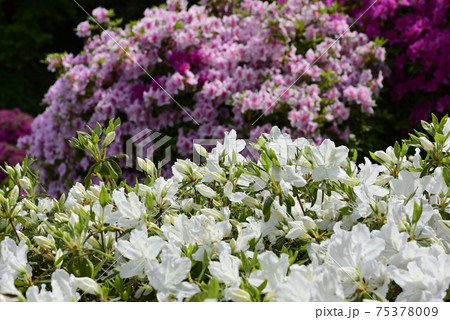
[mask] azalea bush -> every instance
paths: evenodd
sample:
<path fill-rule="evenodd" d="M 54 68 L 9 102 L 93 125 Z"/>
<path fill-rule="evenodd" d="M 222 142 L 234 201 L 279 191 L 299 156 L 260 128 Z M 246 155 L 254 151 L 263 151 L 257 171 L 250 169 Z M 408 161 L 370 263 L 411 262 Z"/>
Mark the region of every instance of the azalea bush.
<path fill-rule="evenodd" d="M 356 24 L 359 30 L 367 34 L 369 38 L 383 37 L 386 42 L 387 57 L 386 61 L 392 69 L 392 73 L 387 82 L 389 104 L 399 106 L 399 115 L 409 114 L 410 124 L 416 124 L 423 120 L 430 119 L 431 112 L 445 114 L 450 110 L 449 80 L 450 64 L 447 58 L 450 53 L 450 32 L 449 25 L 450 3 L 444 0 L 416 1 L 407 1 L 379 0 L 374 5 L 372 0 L 357 1 L 346 0 L 337 1 L 345 6 L 345 11 L 354 19 L 361 18 Z M 408 126 L 407 122 L 401 125 Z"/>
<path fill-rule="evenodd" d="M 262 134 L 253 146 L 259 153 L 257 159 L 244 158 L 242 151 L 249 146 L 232 131 L 209 153 L 200 145 L 194 146 L 204 161 L 198 165 L 189 160 L 178 160 L 172 168 L 173 177 L 160 177 L 160 170 L 149 159 L 138 159 L 145 181 L 132 188 L 123 180 L 117 162 L 120 155 L 106 156 L 108 147 L 114 143 L 120 122 L 111 120 L 105 129 L 98 125 L 72 139 L 70 144 L 90 155 L 93 163 L 82 184 L 78 183 L 58 200 L 39 193 L 39 173 L 28 158 L 20 165 L 1 168 L 10 176 L 10 185 L 0 189 L 0 299 L 4 301 L 369 301 L 449 301 L 450 255 L 450 121 L 445 117 L 440 121 L 434 117 L 432 123 L 423 123 L 424 132 L 417 132 L 407 140 L 381 151 L 374 152 L 361 163 L 355 163 L 356 154 L 350 155 L 347 146 L 336 147 L 334 142 L 327 139 L 317 146 L 304 138 L 293 139 L 275 126 L 269 134 Z"/>
<path fill-rule="evenodd" d="M 21 143 L 40 164 L 42 177 L 52 195 L 67 190 L 65 182 L 76 181 L 92 163 L 86 155 L 69 148 L 68 139 L 87 124 L 92 127 L 98 122 L 104 124 L 112 117 L 120 116 L 124 123 L 117 129 L 117 136 L 110 149 L 113 154 L 122 152 L 126 140 L 147 127 L 176 139 L 171 153 L 185 157 L 192 153 L 192 139 L 223 138 L 225 131 L 235 129 L 237 134 L 254 139 L 277 123 L 282 131 L 295 137 L 304 136 L 319 142 L 328 137 L 356 142 L 360 128 L 354 124 L 374 113 L 375 99 L 382 85 L 385 52 L 378 42 L 370 42 L 365 34 L 351 31 L 340 37 L 349 26 L 347 16 L 338 13 L 335 7 L 326 6 L 320 1 L 286 1 L 282 2 L 236 1 L 206 1 L 188 8 L 185 0 L 171 0 L 164 6 L 146 10 L 142 19 L 121 27 L 111 11 L 101 8 L 94 9 L 93 18 L 78 24 L 77 35 L 87 38 L 83 51 L 78 54 L 51 54 L 47 59 L 49 70 L 56 72 L 58 79 L 45 95 L 46 111 L 34 120 L 32 134 L 22 139 Z"/>
<path fill-rule="evenodd" d="M 31 124 L 33 120 L 31 115 L 21 112 L 18 108 L 11 110 L 0 110 L 0 164 L 7 162 L 12 165 L 23 161 L 25 157 L 25 151 L 16 147 L 17 142 L 19 138 L 31 133 Z M 2 172 L 0 172 L 0 183 L 7 176 Z"/>

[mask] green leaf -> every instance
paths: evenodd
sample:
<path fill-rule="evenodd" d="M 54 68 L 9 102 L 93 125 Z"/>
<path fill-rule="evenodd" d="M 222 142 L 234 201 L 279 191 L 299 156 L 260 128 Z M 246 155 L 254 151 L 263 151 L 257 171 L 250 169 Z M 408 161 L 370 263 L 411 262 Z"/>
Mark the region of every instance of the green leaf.
<path fill-rule="evenodd" d="M 439 122 L 435 114 L 432 114 L 432 122 L 435 127 L 439 126 Z"/>
<path fill-rule="evenodd" d="M 257 287 L 257 290 L 260 292 L 262 292 L 265 288 L 267 286 L 268 280 L 266 279 L 261 285 Z"/>
<path fill-rule="evenodd" d="M 208 289 L 206 298 L 209 299 L 214 299 L 218 297 L 219 293 L 220 285 L 216 277 L 214 277 L 210 279 L 208 285 Z"/>
<path fill-rule="evenodd" d="M 266 222 L 270 219 L 271 211 L 271 206 L 273 202 L 274 201 L 276 196 L 272 194 L 268 197 L 266 199 L 263 206 L 264 221 Z"/>
<path fill-rule="evenodd" d="M 396 141 L 394 145 L 394 153 L 396 158 L 400 158 L 401 156 L 401 151 L 402 151 L 399 143 Z"/>
<path fill-rule="evenodd" d="M 97 122 L 94 132 L 97 137 L 100 137 L 102 133 L 102 129 L 101 125 Z"/>
<path fill-rule="evenodd" d="M 105 164 L 111 177 L 113 180 L 117 180 L 122 173 L 120 168 L 114 161 L 110 160 L 108 161 L 106 161 Z"/>
<path fill-rule="evenodd" d="M 340 208 L 338 211 L 339 214 L 344 216 L 346 215 L 348 215 L 352 214 L 353 210 L 351 207 L 345 206 L 347 207 Z"/>
<path fill-rule="evenodd" d="M 261 157 L 261 162 L 265 170 L 268 171 L 270 170 L 270 159 L 266 152 L 262 152 Z"/>
<path fill-rule="evenodd" d="M 446 167 L 443 167 L 443 178 L 447 186 L 450 187 L 450 169 Z"/>
<path fill-rule="evenodd" d="M 297 257 L 299 252 L 297 251 L 295 251 L 293 255 L 294 256 L 289 257 L 289 265 L 292 265 L 295 261 Z"/>
<path fill-rule="evenodd" d="M 384 161 L 373 153 L 371 152 L 369 152 L 369 154 L 373 160 L 381 164 L 385 163 L 384 162 Z"/>
<path fill-rule="evenodd" d="M 419 204 L 415 202 L 414 205 L 413 219 L 413 223 L 417 223 L 421 216 L 423 211 L 423 204 L 421 200 L 420 202 L 420 206 Z"/>
<path fill-rule="evenodd" d="M 352 161 L 356 163 L 358 157 L 358 153 L 356 149 L 355 149 L 353 153 L 352 160 Z"/>
<path fill-rule="evenodd" d="M 145 204 L 147 209 L 151 212 L 154 206 L 153 198 L 151 194 L 148 191 L 146 194 Z"/>
<path fill-rule="evenodd" d="M 443 145 L 445 143 L 446 139 L 444 135 L 439 133 L 436 133 L 434 137 L 435 141 L 439 144 Z"/>
<path fill-rule="evenodd" d="M 244 252 L 242 250 L 240 253 L 240 257 L 242 262 L 242 266 L 244 271 L 246 274 L 250 273 L 250 272 L 252 268 L 248 261 L 248 260 Z"/>
<path fill-rule="evenodd" d="M 102 259 L 101 262 L 100 262 L 95 266 L 93 274 L 93 278 L 95 278 L 102 268 L 104 264 L 107 260 L 106 259 Z"/>
<path fill-rule="evenodd" d="M 94 273 L 94 268 L 93 264 L 89 258 L 82 258 L 81 261 L 79 271 L 80 276 L 83 277 L 87 277 L 92 278 Z"/>
<path fill-rule="evenodd" d="M 435 131 L 433 125 L 432 125 L 429 123 L 425 121 L 421 120 L 421 124 L 424 130 L 431 135 L 434 136 Z"/>
<path fill-rule="evenodd" d="M 105 208 L 108 203 L 109 199 L 109 195 L 107 189 L 103 186 L 101 191 L 99 200 L 102 207 Z"/>
<path fill-rule="evenodd" d="M 95 164 L 90 167 L 86 176 L 84 179 L 84 183 L 86 190 L 91 184 L 91 178 L 95 168 L 96 168 L 97 164 Z"/>
<path fill-rule="evenodd" d="M 16 220 L 27 228 L 31 227 L 31 225 L 24 217 L 20 216 L 16 216 L 15 219 Z"/>
<path fill-rule="evenodd" d="M 409 147 L 410 146 L 406 143 L 403 143 L 402 146 L 402 153 L 401 151 L 402 156 L 405 156 L 407 154 Z"/>

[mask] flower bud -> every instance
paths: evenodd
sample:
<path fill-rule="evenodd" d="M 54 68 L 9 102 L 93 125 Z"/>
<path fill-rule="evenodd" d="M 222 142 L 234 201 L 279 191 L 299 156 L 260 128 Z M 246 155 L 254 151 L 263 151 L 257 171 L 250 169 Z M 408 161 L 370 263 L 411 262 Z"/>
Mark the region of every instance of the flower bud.
<path fill-rule="evenodd" d="M 142 170 L 146 172 L 150 175 L 152 175 L 156 173 L 156 168 L 154 164 L 151 160 L 147 159 L 145 159 L 145 160 L 139 157 L 138 156 L 137 161 L 139 166 Z"/>
<path fill-rule="evenodd" d="M 215 181 L 222 183 L 226 183 L 227 181 L 227 179 L 222 175 L 216 172 L 211 172 L 211 175 Z"/>
<path fill-rule="evenodd" d="M 254 208 L 261 209 L 261 203 L 257 200 L 251 197 L 248 196 L 244 198 L 243 197 L 242 202 L 251 208 Z"/>
<path fill-rule="evenodd" d="M 64 260 L 65 259 L 61 259 L 58 263 L 58 261 L 63 255 L 63 251 L 60 249 L 58 249 L 55 256 L 55 266 L 58 270 L 61 267 L 62 263 Z"/>
<path fill-rule="evenodd" d="M 26 191 L 30 191 L 32 188 L 31 182 L 30 181 L 28 177 L 23 177 L 25 178 L 19 179 L 19 183 L 20 187 Z"/>
<path fill-rule="evenodd" d="M 224 219 L 221 213 L 214 209 L 205 208 L 200 210 L 200 212 L 206 216 L 211 217 L 212 217 L 216 220 L 220 221 L 224 220 Z"/>
<path fill-rule="evenodd" d="M 17 163 L 14 168 L 15 171 L 20 178 L 22 175 L 22 168 L 20 164 L 21 163 Z"/>
<path fill-rule="evenodd" d="M 5 197 L 4 197 L 2 193 L 0 193 L 0 207 L 6 207 L 7 203 L 7 201 Z"/>
<path fill-rule="evenodd" d="M 427 138 L 423 137 L 420 137 L 419 139 L 422 146 L 427 152 L 430 152 L 434 150 L 434 144 L 430 142 Z"/>
<path fill-rule="evenodd" d="M 302 167 L 311 169 L 312 167 L 311 163 L 303 156 L 301 156 L 297 163 L 299 165 Z"/>
<path fill-rule="evenodd" d="M 383 161 L 389 163 L 394 163 L 394 162 L 393 158 L 389 156 L 386 152 L 382 151 L 377 151 L 373 154 L 382 160 Z"/>
<path fill-rule="evenodd" d="M 15 172 L 14 168 L 10 167 L 12 166 L 6 165 L 5 164 L 5 168 L 7 172 L 10 176 L 15 176 Z"/>
<path fill-rule="evenodd" d="M 193 174 L 193 178 L 196 180 L 200 180 L 203 179 L 203 175 L 198 171 L 195 171 Z"/>
<path fill-rule="evenodd" d="M 19 240 L 22 240 L 26 242 L 29 247 L 31 244 L 30 239 L 20 231 L 17 230 L 17 233 L 19 237 Z"/>
<path fill-rule="evenodd" d="M 100 250 L 102 249 L 102 247 L 98 241 L 98 240 L 93 237 L 90 237 L 85 241 L 89 244 L 95 249 Z"/>
<path fill-rule="evenodd" d="M 56 248 L 56 246 L 53 238 L 50 234 L 49 237 L 38 236 L 34 236 L 33 239 L 36 243 L 39 246 L 46 249 L 51 250 L 55 250 Z"/>
<path fill-rule="evenodd" d="M 78 223 L 79 223 L 80 219 L 78 215 L 76 213 L 72 213 L 69 219 L 69 222 L 74 229 L 75 227 Z"/>
<path fill-rule="evenodd" d="M 19 189 L 17 185 L 15 185 L 11 192 L 9 196 L 10 205 L 13 206 L 16 204 L 19 196 Z"/>
<path fill-rule="evenodd" d="M 193 200 L 191 197 L 190 199 L 186 199 L 182 201 L 182 207 L 185 212 L 188 213 L 192 210 L 193 206 Z"/>
<path fill-rule="evenodd" d="M 357 178 L 351 177 L 345 177 L 347 178 L 343 178 L 342 180 L 346 185 L 351 187 L 356 186 L 360 184 L 360 182 Z"/>
<path fill-rule="evenodd" d="M 86 293 L 95 295 L 99 295 L 101 293 L 100 286 L 92 279 L 88 277 L 79 277 L 81 278 L 76 278 L 77 287 L 82 290 Z"/>
<path fill-rule="evenodd" d="M 22 204 L 20 203 L 14 207 L 12 214 L 12 216 L 18 216 L 19 214 L 22 210 Z"/>
<path fill-rule="evenodd" d="M 229 198 L 232 194 L 233 189 L 233 185 L 229 180 L 224 187 L 223 190 L 225 196 Z"/>
<path fill-rule="evenodd" d="M 37 206 L 29 200 L 25 198 L 22 201 L 22 202 L 27 208 L 36 212 L 40 211 L 39 210 Z"/>
<path fill-rule="evenodd" d="M 65 213 L 61 213 L 63 212 L 59 213 L 58 212 L 56 213 L 55 214 L 55 220 L 61 223 L 63 223 L 69 221 L 69 216 Z"/>
<path fill-rule="evenodd" d="M 242 289 L 238 288 L 228 288 L 227 290 L 226 288 L 225 295 L 226 299 L 233 300 L 231 301 L 238 302 L 251 302 L 252 300 L 250 294 L 246 291 Z"/>
<path fill-rule="evenodd" d="M 167 214 L 165 215 L 164 216 L 164 225 L 168 225 L 173 224 L 175 220 L 174 221 L 174 217 L 168 214 Z"/>
<path fill-rule="evenodd" d="M 176 163 L 174 164 L 174 168 L 179 172 L 184 175 L 186 175 L 190 173 L 192 171 L 188 163 L 184 160 L 178 159 Z"/>
<path fill-rule="evenodd" d="M 305 228 L 312 230 L 316 230 L 317 228 L 316 224 L 312 218 L 308 216 L 303 216 L 301 220 L 302 221 Z"/>
<path fill-rule="evenodd" d="M 102 146 L 104 148 L 105 148 L 111 144 L 114 140 L 116 136 L 116 133 L 113 131 L 109 133 L 108 134 L 103 141 Z"/>
<path fill-rule="evenodd" d="M 389 182 L 389 181 L 393 179 L 393 177 L 389 175 L 385 174 L 381 174 L 376 178 L 375 185 L 382 186 Z"/>
<path fill-rule="evenodd" d="M 203 146 L 196 144 L 194 144 L 194 148 L 195 150 L 199 155 L 205 157 L 206 159 L 209 155 L 207 151 Z"/>
<path fill-rule="evenodd" d="M 196 185 L 196 190 L 203 196 L 210 199 L 215 198 L 217 197 L 217 193 L 214 190 L 207 186 L 203 184 L 198 184 L 200 185 Z"/>

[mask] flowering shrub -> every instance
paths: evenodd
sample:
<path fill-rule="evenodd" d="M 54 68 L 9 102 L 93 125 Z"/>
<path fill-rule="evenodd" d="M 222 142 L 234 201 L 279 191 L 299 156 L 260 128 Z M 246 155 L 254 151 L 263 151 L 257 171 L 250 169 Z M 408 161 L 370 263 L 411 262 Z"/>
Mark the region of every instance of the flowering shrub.
<path fill-rule="evenodd" d="M 20 162 L 24 159 L 25 155 L 24 151 L 16 147 L 17 140 L 21 137 L 31 133 L 31 125 L 33 118 L 29 115 L 20 111 L 19 109 L 14 109 L 12 110 L 0 110 L 0 163 L 8 162 L 10 164 L 14 165 Z M 0 173 L 0 181 L 6 177 L 1 171 Z"/>
<path fill-rule="evenodd" d="M 206 162 L 199 166 L 188 160 L 178 160 L 172 168 L 173 178 L 163 178 L 150 160 L 138 159 L 147 180 L 133 188 L 120 181 L 114 158 L 104 158 L 105 150 L 114 140 L 118 122 L 111 122 L 105 130 L 98 126 L 87 134 L 82 132 L 71 143 L 95 157 L 92 172 L 100 178 L 100 183 L 92 185 L 90 173 L 83 184 L 78 183 L 58 200 L 36 195 L 37 181 L 29 163 L 4 168 L 14 182 L 11 188 L 0 189 L 0 299 L 6 301 L 118 301 L 358 301 L 367 300 L 392 301 L 448 301 L 450 250 L 450 121 L 446 118 L 422 124 L 426 132 L 411 136 L 410 140 L 371 154 L 376 163 L 368 159 L 358 164 L 348 157 L 348 148 L 326 139 L 318 147 L 303 138 L 293 140 L 276 127 L 260 137 L 255 145 L 261 154 L 255 162 L 240 155 L 246 144 L 232 131 L 209 153 L 201 146 L 195 146 Z M 409 147 L 415 148 L 414 155 L 407 156 Z M 50 281 L 51 289 L 45 287 Z"/>
<path fill-rule="evenodd" d="M 93 21 L 82 22 L 77 29 L 78 35 L 87 37 L 84 49 L 80 54 L 57 54 L 48 56 L 49 70 L 58 72 L 59 78 L 46 94 L 44 101 L 49 107 L 34 121 L 32 134 L 21 140 L 21 145 L 43 165 L 42 176 L 52 194 L 65 189 L 63 182 L 76 180 L 90 165 L 88 158 L 69 149 L 67 140 L 87 124 L 93 126 L 98 122 L 102 123 L 118 115 L 124 120 L 110 149 L 114 153 L 120 153 L 126 139 L 147 128 L 161 132 L 178 140 L 173 153 L 187 157 L 192 151 L 192 139 L 223 138 L 225 131 L 234 128 L 238 134 L 256 138 L 263 132 L 268 132 L 275 122 L 285 132 L 314 139 L 318 142 L 331 135 L 346 140 L 349 134 L 348 120 L 351 115 L 373 114 L 375 105 L 374 99 L 382 85 L 384 50 L 361 33 L 349 32 L 339 38 L 348 27 L 347 18 L 319 1 L 286 1 L 280 4 L 257 1 L 220 1 L 221 6 L 216 6 L 216 1 L 203 1 L 204 6 L 193 6 L 187 9 L 187 0 L 167 1 L 167 6 L 145 10 L 144 18 L 120 29 L 111 17 L 112 13 L 101 8 L 93 11 L 96 20 L 107 30 L 102 32 Z"/>
<path fill-rule="evenodd" d="M 409 1 L 379 0 L 365 13 L 357 24 L 363 32 L 373 39 L 380 36 L 387 40 L 387 61 L 392 69 L 392 73 L 388 85 L 393 101 L 399 101 L 395 105 L 408 106 L 406 112 L 411 112 L 410 120 L 413 124 L 430 118 L 431 112 L 445 114 L 450 110 L 449 79 L 450 63 L 447 57 L 450 55 L 450 33 L 449 24 L 450 2 L 444 0 L 416 1 Z M 374 1 L 368 0 L 361 1 L 345 0 L 338 0 L 346 6 L 350 15 L 355 19 L 361 16 Z"/>

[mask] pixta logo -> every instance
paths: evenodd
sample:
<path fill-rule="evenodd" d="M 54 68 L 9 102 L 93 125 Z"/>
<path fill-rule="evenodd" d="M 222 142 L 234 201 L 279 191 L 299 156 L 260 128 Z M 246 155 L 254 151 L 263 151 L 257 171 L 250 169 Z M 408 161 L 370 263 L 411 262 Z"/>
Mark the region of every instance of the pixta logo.
<path fill-rule="evenodd" d="M 171 158 L 171 143 L 172 137 L 164 135 L 158 132 L 148 129 L 144 129 L 126 141 L 127 167 L 134 167 L 141 172 L 142 170 L 137 164 L 137 158 L 149 159 L 154 162 L 157 160 L 162 166 L 170 162 Z M 156 154 L 161 155 L 162 153 L 162 159 L 154 159 Z"/>

